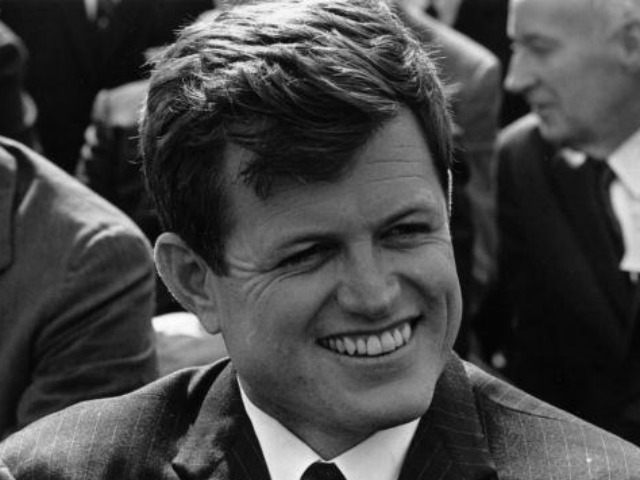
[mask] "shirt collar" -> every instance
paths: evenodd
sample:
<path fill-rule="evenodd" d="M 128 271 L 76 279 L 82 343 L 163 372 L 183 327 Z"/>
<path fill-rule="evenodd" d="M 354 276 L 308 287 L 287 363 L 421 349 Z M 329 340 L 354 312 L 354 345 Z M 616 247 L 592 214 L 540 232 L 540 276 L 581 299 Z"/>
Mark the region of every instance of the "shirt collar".
<path fill-rule="evenodd" d="M 607 157 L 607 163 L 616 175 L 616 180 L 620 182 L 634 197 L 640 198 L 640 128 Z M 561 149 L 561 155 L 568 165 L 574 168 L 578 168 L 583 165 L 586 159 L 586 155 L 582 152 L 567 148 Z"/>
<path fill-rule="evenodd" d="M 417 427 L 419 418 L 411 422 L 377 432 L 369 438 L 333 459 L 329 460 L 337 465 L 347 480 L 397 480 L 408 449 Z M 248 398 L 239 382 L 241 396 L 245 409 L 253 427 L 263 453 L 271 478 L 282 480 L 299 480 L 308 466 L 317 461 L 323 461 L 318 454 L 275 419 L 260 409 Z"/>
<path fill-rule="evenodd" d="M 608 161 L 609 165 L 614 172 L 619 180 L 632 195 L 637 198 L 640 197 L 640 130 L 638 130 L 621 145 L 609 156 Z"/>
<path fill-rule="evenodd" d="M 560 155 L 569 166 L 574 168 L 578 168 L 582 166 L 586 160 L 586 155 L 582 152 L 567 148 L 563 148 L 560 152 Z"/>

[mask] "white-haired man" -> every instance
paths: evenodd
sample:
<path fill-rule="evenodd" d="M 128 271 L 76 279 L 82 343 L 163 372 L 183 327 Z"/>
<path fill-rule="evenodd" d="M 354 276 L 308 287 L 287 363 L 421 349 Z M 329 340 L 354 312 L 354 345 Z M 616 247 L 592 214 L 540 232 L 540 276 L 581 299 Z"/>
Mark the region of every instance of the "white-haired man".
<path fill-rule="evenodd" d="M 640 261 L 640 130 L 640 2 L 617 0 L 511 0 L 508 29 L 514 45 L 514 54 L 506 80 L 507 89 L 525 95 L 533 113 L 506 129 L 499 145 L 499 227 L 501 238 L 499 293 L 502 315 L 489 315 L 495 331 L 513 333 L 509 349 L 507 374 L 522 388 L 636 443 L 640 443 L 640 351 L 638 274 Z M 500 328 L 498 318 L 516 322 Z"/>

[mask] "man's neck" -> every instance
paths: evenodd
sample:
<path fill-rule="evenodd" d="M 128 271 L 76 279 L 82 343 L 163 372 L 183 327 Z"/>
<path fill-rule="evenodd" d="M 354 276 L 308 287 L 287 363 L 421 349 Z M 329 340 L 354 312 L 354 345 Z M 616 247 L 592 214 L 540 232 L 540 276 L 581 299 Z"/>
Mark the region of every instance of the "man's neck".
<path fill-rule="evenodd" d="M 336 443 L 334 438 L 323 439 L 319 448 L 317 442 L 313 443 L 293 432 L 278 420 L 263 410 L 250 399 L 239 380 L 242 400 L 263 452 L 267 466 L 273 478 L 298 479 L 302 472 L 313 462 L 323 460 L 335 462 L 348 480 L 396 480 L 398 476 L 411 441 L 418 425 L 419 419 L 388 429 L 379 431 L 360 440 L 345 446 L 344 442 Z"/>
<path fill-rule="evenodd" d="M 598 135 L 594 135 L 592 140 L 584 142 L 582 145 L 571 147 L 583 152 L 592 157 L 597 158 L 607 158 L 611 153 L 615 151 L 640 129 L 640 98 L 638 102 L 630 101 L 618 114 L 615 119 L 609 119 L 603 120 L 603 131 Z"/>

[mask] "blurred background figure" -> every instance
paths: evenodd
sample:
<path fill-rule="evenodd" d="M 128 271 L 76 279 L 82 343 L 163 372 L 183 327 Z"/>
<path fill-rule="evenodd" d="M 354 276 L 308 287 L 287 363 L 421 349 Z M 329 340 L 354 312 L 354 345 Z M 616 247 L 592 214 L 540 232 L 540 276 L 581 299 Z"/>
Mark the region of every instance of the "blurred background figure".
<path fill-rule="evenodd" d="M 30 56 L 26 79 L 26 88 L 33 97 L 39 110 L 37 127 L 44 152 L 49 159 L 68 172 L 74 172 L 83 138 L 83 133 L 89 122 L 94 98 L 101 89 L 112 88 L 142 78 L 147 74 L 144 65 L 146 49 L 169 41 L 180 23 L 188 20 L 190 12 L 212 7 L 210 0 L 5 0 L 1 4 L 0 18 L 24 41 Z"/>
<path fill-rule="evenodd" d="M 511 0 L 508 31 L 514 43 L 514 52 L 506 82 L 507 89 L 525 96 L 534 113 L 509 126 L 502 135 L 499 150 L 499 214 L 500 250 L 499 275 L 495 291 L 479 319 L 486 349 L 491 353 L 503 348 L 507 355 L 506 374 L 519 386 L 549 402 L 578 415 L 640 445 L 640 293 L 637 280 L 640 269 L 640 168 L 640 2 L 619 0 Z"/>
<path fill-rule="evenodd" d="M 121 394 L 146 384 L 157 376 L 153 334 L 151 323 L 154 305 L 154 273 L 149 244 L 136 226 L 119 211 L 42 157 L 18 143 L 0 137 L 0 438 L 47 414 L 82 400 Z"/>
<path fill-rule="evenodd" d="M 14 139 L 35 148 L 37 143 L 34 127 L 37 113 L 34 102 L 25 90 L 23 84 L 25 72 L 25 66 L 28 55 L 23 43 L 5 24 L 0 21 L 0 134 Z"/>
<path fill-rule="evenodd" d="M 497 57 L 502 67 L 503 76 L 506 73 L 512 53 L 510 40 L 506 32 L 508 5 L 509 0 L 422 0 L 425 10 L 428 14 L 472 39 L 485 47 Z M 500 125 L 504 126 L 529 112 L 528 104 L 520 94 L 502 89 L 502 103 L 500 117 Z"/>
<path fill-rule="evenodd" d="M 509 0 L 440 0 L 440 3 L 457 4 L 458 8 L 453 19 L 452 27 L 470 37 L 490 50 L 499 59 L 503 69 L 503 75 L 506 74 L 512 54 L 511 41 L 507 34 L 507 17 Z M 502 89 L 503 93 L 500 123 L 504 126 L 529 112 L 529 107 L 520 93 Z"/>

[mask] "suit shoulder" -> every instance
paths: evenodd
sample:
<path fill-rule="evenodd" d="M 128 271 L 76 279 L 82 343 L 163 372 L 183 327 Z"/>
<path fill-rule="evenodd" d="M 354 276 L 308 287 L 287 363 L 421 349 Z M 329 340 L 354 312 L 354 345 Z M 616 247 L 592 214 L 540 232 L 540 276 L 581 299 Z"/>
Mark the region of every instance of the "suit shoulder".
<path fill-rule="evenodd" d="M 29 222 L 31 218 L 39 216 L 41 221 L 54 216 L 58 226 L 62 223 L 73 225 L 76 229 L 80 226 L 114 225 L 131 234 L 143 236 L 137 226 L 122 212 L 76 179 L 36 152 L 18 143 L 5 138 L 0 138 L 0 168 L 13 178 L 15 193 L 14 210 L 19 209 L 22 218 Z"/>
<path fill-rule="evenodd" d="M 599 478 L 603 475 L 614 480 L 640 479 L 640 449 L 617 437 L 568 413 L 541 401 L 467 363 L 465 367 L 471 383 L 491 451 L 498 465 L 516 471 L 524 471 L 533 468 L 559 479 L 570 478 Z"/>
<path fill-rule="evenodd" d="M 79 471 L 92 471 L 92 478 L 104 479 L 119 478 L 140 478 L 135 472 L 143 472 L 157 464 L 168 464 L 176 453 L 179 442 L 191 424 L 212 383 L 225 365 L 225 360 L 210 366 L 184 369 L 157 380 L 133 392 L 120 396 L 82 402 L 43 418 L 8 437 L 0 445 L 0 458 L 16 478 L 39 477 L 46 474 L 56 478 L 70 478 Z"/>
<path fill-rule="evenodd" d="M 533 114 L 529 114 L 520 118 L 503 128 L 498 139 L 498 149 L 512 148 L 520 146 L 525 146 L 533 142 L 539 144 L 542 140 L 539 131 L 539 125 L 537 117 Z"/>
<path fill-rule="evenodd" d="M 499 177 L 503 178 L 509 172 L 508 177 L 514 178 L 523 178 L 531 176 L 537 177 L 544 171 L 555 156 L 557 152 L 555 147 L 543 139 L 536 116 L 529 114 L 517 120 L 503 129 L 498 136 L 497 148 Z"/>
<path fill-rule="evenodd" d="M 20 249 L 22 256 L 35 264 L 38 258 L 45 256 L 58 264 L 56 272 L 74 267 L 68 262 L 84 262 L 83 254 L 93 247 L 92 252 L 99 252 L 101 257 L 111 254 L 110 261 L 125 262 L 132 258 L 136 266 L 144 262 L 150 272 L 152 268 L 151 248 L 147 239 L 137 226 L 125 214 L 37 153 L 15 142 L 2 138 L 0 144 L 0 190 L 13 200 L 10 204 L 12 222 L 15 227 L 9 234 L 15 237 L 7 248 Z M 24 242 L 25 238 L 38 238 L 38 242 Z M 10 257 L 2 263 L 11 262 Z M 41 234 L 50 231 L 50 236 Z"/>

